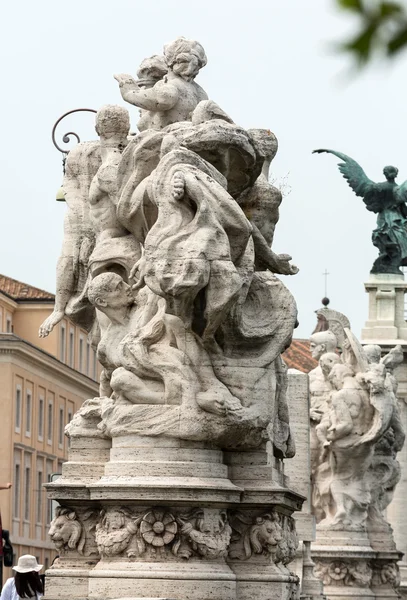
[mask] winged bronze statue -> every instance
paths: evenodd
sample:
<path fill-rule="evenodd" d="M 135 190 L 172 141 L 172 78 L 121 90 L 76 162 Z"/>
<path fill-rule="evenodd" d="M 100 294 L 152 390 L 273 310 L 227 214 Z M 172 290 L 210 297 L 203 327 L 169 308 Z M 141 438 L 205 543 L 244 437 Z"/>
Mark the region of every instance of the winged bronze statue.
<path fill-rule="evenodd" d="M 339 170 L 357 196 L 362 197 L 367 209 L 377 214 L 377 227 L 372 233 L 372 243 L 379 251 L 379 256 L 372 265 L 371 273 L 388 273 L 401 274 L 400 266 L 407 266 L 407 209 L 406 205 L 407 199 L 407 181 L 400 185 L 395 182 L 399 170 L 393 166 L 386 166 L 383 171 L 386 181 L 377 183 L 370 180 L 360 165 L 353 159 L 343 153 L 328 149 L 316 149 L 313 153 L 330 153 L 344 161 L 338 164 Z"/>

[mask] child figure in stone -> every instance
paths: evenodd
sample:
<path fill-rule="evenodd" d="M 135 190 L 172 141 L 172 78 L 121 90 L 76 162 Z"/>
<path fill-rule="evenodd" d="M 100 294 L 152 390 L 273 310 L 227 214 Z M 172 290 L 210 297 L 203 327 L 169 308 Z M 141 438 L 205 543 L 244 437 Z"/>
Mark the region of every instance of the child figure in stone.
<path fill-rule="evenodd" d="M 190 121 L 192 113 L 200 101 L 209 99 L 207 94 L 194 80 L 201 68 L 205 66 L 207 61 L 204 49 L 198 42 L 180 38 L 164 47 L 164 58 L 169 72 L 151 87 L 141 87 L 131 75 L 121 74 L 115 75 L 115 79 L 119 82 L 120 91 L 124 100 L 146 111 L 143 115 L 138 125 L 140 131 L 151 129 L 159 130 L 170 124 L 182 121 Z"/>

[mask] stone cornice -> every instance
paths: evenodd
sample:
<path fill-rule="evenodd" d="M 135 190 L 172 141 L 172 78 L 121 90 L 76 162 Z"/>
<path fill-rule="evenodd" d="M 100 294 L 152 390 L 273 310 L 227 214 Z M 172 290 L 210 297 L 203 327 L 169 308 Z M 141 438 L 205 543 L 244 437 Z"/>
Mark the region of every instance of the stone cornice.
<path fill-rule="evenodd" d="M 0 334 L 0 362 L 10 362 L 9 354 L 13 356 L 12 361 L 23 368 L 28 364 L 35 368 L 40 369 L 43 375 L 53 381 L 58 385 L 62 384 L 75 394 L 84 397 L 94 397 L 98 395 L 98 384 L 85 375 L 63 363 L 50 354 L 13 334 Z"/>

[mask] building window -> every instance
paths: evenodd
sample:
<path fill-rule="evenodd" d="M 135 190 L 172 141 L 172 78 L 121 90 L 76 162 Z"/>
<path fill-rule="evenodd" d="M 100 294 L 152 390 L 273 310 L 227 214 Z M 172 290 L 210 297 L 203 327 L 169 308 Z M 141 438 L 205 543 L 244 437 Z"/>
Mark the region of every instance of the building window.
<path fill-rule="evenodd" d="M 43 475 L 42 471 L 38 471 L 37 476 L 37 487 L 38 485 L 37 494 L 37 510 L 36 519 L 37 523 L 42 523 L 42 491 Z"/>
<path fill-rule="evenodd" d="M 16 387 L 15 404 L 15 430 L 16 432 L 20 432 L 21 428 L 21 408 L 22 390 L 21 385 L 17 385 Z"/>
<path fill-rule="evenodd" d="M 38 420 L 38 438 L 41 442 L 43 440 L 44 420 L 44 397 L 40 396 L 39 399 Z"/>
<path fill-rule="evenodd" d="M 70 327 L 69 338 L 69 365 L 70 367 L 74 368 L 74 329 Z"/>
<path fill-rule="evenodd" d="M 26 423 L 25 434 L 28 437 L 32 436 L 31 435 L 31 429 L 32 407 L 32 394 L 31 390 L 27 390 L 26 393 L 26 410 L 25 419 Z"/>
<path fill-rule="evenodd" d="M 15 464 L 14 471 L 14 480 L 13 484 L 14 490 L 14 518 L 20 518 L 20 464 Z"/>
<path fill-rule="evenodd" d="M 6 320 L 6 332 L 8 333 L 12 333 L 12 328 L 13 330 L 12 323 L 12 317 L 9 315 L 7 315 Z"/>
<path fill-rule="evenodd" d="M 25 468 L 24 493 L 24 520 L 29 521 L 30 515 L 30 494 L 31 490 L 30 489 L 31 469 L 28 467 Z"/>
<path fill-rule="evenodd" d="M 53 420 L 53 407 L 52 400 L 49 400 L 48 405 L 48 409 L 47 430 L 47 438 L 48 444 L 52 444 L 52 440 Z"/>
<path fill-rule="evenodd" d="M 97 359 L 95 350 L 93 348 L 93 373 L 92 377 L 96 382 L 97 376 Z"/>
<path fill-rule="evenodd" d="M 46 522 L 47 526 L 51 523 L 52 519 L 52 500 L 47 499 Z M 47 481 L 50 482 L 52 477 L 53 467 L 52 461 L 48 460 L 47 461 L 47 466 L 46 464 L 47 474 Z"/>
<path fill-rule="evenodd" d="M 3 332 L 3 311 L 1 307 L 0 310 L 0 332 Z"/>
<path fill-rule="evenodd" d="M 90 352 L 91 346 L 89 341 L 87 341 L 86 348 L 86 375 L 89 376 L 90 370 Z"/>
<path fill-rule="evenodd" d="M 64 323 L 61 323 L 60 330 L 60 360 L 63 362 L 67 361 L 66 360 L 66 327 Z"/>
<path fill-rule="evenodd" d="M 83 363 L 84 355 L 84 339 L 82 335 L 81 334 L 79 341 L 79 370 L 82 374 L 84 371 L 84 367 Z"/>
<path fill-rule="evenodd" d="M 58 442 L 60 447 L 64 446 L 63 445 L 64 435 L 64 411 L 63 407 L 60 407 L 59 412 L 59 429 Z"/>

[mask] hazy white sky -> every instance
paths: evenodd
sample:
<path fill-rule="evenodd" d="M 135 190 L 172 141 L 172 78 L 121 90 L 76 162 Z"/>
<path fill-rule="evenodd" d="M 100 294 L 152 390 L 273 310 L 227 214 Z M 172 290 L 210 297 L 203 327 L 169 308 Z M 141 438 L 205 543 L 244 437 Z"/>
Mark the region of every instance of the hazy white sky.
<path fill-rule="evenodd" d="M 341 150 L 360 162 L 371 179 L 382 180 L 382 167 L 393 163 L 400 168 L 400 182 L 407 178 L 404 139 L 406 125 L 405 76 L 407 57 L 402 57 L 393 65 L 374 65 L 355 78 L 343 78 L 350 66 L 348 59 L 333 52 L 333 43 L 351 32 L 355 23 L 335 9 L 333 0 L 205 0 L 201 2 L 186 0 L 68 0 L 64 2 L 52 0 L 16 0 L 3 5 L 1 46 L 3 90 L 1 98 L 1 122 L 2 142 L 0 150 L 2 218 L 0 258 L 0 272 L 53 292 L 55 288 L 55 267 L 61 244 L 64 204 L 55 202 L 55 194 L 62 180 L 61 157 L 51 143 L 50 134 L 54 121 L 65 111 L 79 107 L 97 108 L 106 103 L 124 104 L 112 74 L 125 71 L 134 75 L 142 58 L 161 52 L 163 45 L 180 35 L 201 41 L 209 60 L 197 79 L 207 92 L 240 126 L 270 128 L 278 136 L 280 147 L 272 167 L 276 180 L 287 179 L 292 192 L 284 199 L 274 245 L 276 252 L 289 252 L 300 269 L 298 276 L 284 279 L 298 302 L 300 326 L 295 337 L 308 337 L 315 324 L 314 312 L 324 294 L 323 270 L 329 270 L 328 292 L 332 307 L 347 314 L 357 335 L 367 317 L 367 296 L 363 286 L 377 252 L 369 241 L 376 218 L 352 192 L 337 170 L 335 156 L 310 154 L 314 148 L 325 147 Z M 84 139 L 93 139 L 93 115 L 87 114 L 68 119 L 59 130 L 60 135 L 73 129 Z M 138 110 L 128 105 L 135 128 Z"/>

